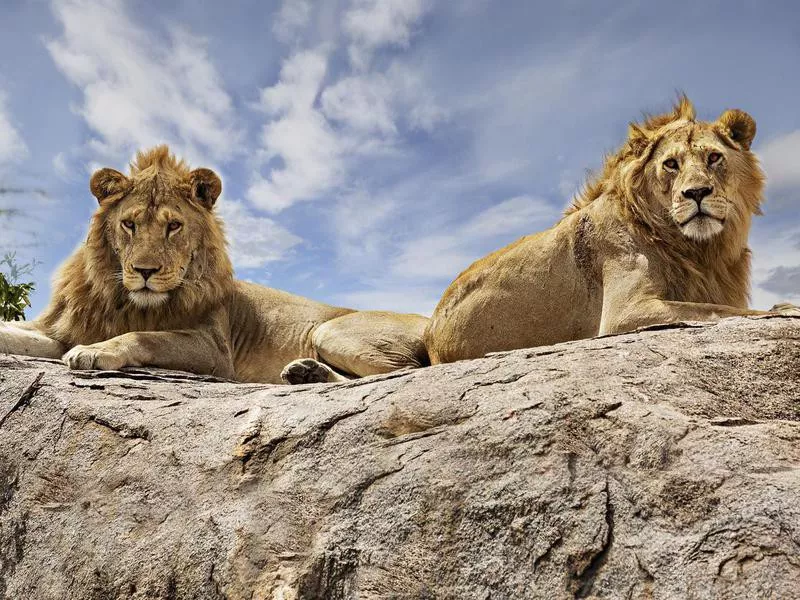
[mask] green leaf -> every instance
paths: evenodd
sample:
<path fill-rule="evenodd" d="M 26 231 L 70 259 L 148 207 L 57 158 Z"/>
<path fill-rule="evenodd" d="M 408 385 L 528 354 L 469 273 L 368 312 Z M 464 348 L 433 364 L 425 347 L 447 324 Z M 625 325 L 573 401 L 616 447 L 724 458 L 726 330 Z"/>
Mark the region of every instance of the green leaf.
<path fill-rule="evenodd" d="M 25 315 L 24 310 L 30 306 L 30 294 L 34 288 L 34 283 L 11 283 L 1 271 L 0 274 L 0 320 L 5 321 L 19 321 L 25 319 Z"/>

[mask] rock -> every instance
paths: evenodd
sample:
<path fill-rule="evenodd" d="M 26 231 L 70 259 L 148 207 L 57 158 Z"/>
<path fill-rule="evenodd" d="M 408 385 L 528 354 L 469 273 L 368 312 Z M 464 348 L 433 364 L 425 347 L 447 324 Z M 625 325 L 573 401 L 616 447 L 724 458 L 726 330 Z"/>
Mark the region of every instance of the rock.
<path fill-rule="evenodd" d="M 287 386 L 245 385 L 165 371 L 71 372 L 55 361 L 0 355 L 0 597 L 18 599 L 78 599 L 533 598 L 797 598 L 800 573 L 800 318 L 727 319 L 715 325 L 678 324 L 622 335 L 492 355 L 488 358 L 328 385 Z"/>

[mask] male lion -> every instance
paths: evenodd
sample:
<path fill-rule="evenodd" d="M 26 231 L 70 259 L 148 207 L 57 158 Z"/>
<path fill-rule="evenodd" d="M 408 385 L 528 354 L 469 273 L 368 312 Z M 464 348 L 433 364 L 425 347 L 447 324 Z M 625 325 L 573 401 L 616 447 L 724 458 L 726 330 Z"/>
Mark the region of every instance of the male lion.
<path fill-rule="evenodd" d="M 341 381 L 350 376 L 364 376 L 428 363 L 422 337 L 427 320 L 423 316 L 353 310 L 333 307 L 277 290 L 234 280 L 222 226 L 212 209 L 221 191 L 221 180 L 209 169 L 190 170 L 184 161 L 176 160 L 165 145 L 138 154 L 128 176 L 107 167 L 94 173 L 89 187 L 99 203 L 86 240 L 64 264 L 56 278 L 50 305 L 35 322 L 0 323 L 0 352 L 59 358 L 74 369 L 110 369 L 146 365 L 215 375 L 244 382 L 291 383 Z"/>
<path fill-rule="evenodd" d="M 631 124 L 627 141 L 617 153 L 607 157 L 601 176 L 587 186 L 555 227 L 521 239 L 471 265 L 444 292 L 424 335 L 432 364 L 484 356 L 487 352 L 536 346 L 630 330 L 651 324 L 689 320 L 714 320 L 726 316 L 764 314 L 748 308 L 750 257 L 747 240 L 752 215 L 759 214 L 764 177 L 750 148 L 757 128 L 753 119 L 741 110 L 726 110 L 715 123 L 697 121 L 692 104 L 683 96 L 671 113 L 646 119 L 643 124 Z M 797 309 L 787 304 L 780 309 L 797 314 Z"/>

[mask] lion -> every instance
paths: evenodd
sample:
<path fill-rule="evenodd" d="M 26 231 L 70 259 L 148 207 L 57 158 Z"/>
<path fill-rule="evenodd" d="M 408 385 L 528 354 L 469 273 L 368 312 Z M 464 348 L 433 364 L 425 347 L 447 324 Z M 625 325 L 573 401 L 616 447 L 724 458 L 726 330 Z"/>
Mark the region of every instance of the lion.
<path fill-rule="evenodd" d="M 428 364 L 422 336 L 428 319 L 419 315 L 356 310 L 331 306 L 282 291 L 234 279 L 222 223 L 213 208 L 223 188 L 220 178 L 208 168 L 191 169 L 164 145 L 138 152 L 127 176 L 111 168 L 98 169 L 91 177 L 90 188 L 99 205 L 91 221 L 86 241 L 69 257 L 55 277 L 51 301 L 40 317 L 33 321 L 0 323 L 0 352 L 61 359 L 72 369 L 116 370 L 125 367 L 150 366 L 207 374 L 241 382 L 286 383 L 332 382 Z"/>
<path fill-rule="evenodd" d="M 587 185 L 554 228 L 523 238 L 473 263 L 446 289 L 430 320 L 424 337 L 432 364 L 485 356 L 489 352 L 516 349 L 635 330 L 649 325 L 682 321 L 710 321 L 729 316 L 766 314 L 762 311 L 748 309 L 751 255 L 747 242 L 752 216 L 759 214 L 765 177 L 750 148 L 756 132 L 755 120 L 742 110 L 727 110 L 714 122 L 697 121 L 693 104 L 682 95 L 671 112 L 630 125 L 628 138 L 619 151 L 607 157 L 601 174 Z M 782 305 L 772 308 L 788 314 L 798 314 L 797 307 Z"/>

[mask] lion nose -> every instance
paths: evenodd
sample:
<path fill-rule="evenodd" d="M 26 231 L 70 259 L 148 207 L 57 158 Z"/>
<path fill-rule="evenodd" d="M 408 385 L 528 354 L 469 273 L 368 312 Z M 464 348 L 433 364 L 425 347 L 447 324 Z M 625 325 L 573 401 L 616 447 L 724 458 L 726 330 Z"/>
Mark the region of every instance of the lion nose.
<path fill-rule="evenodd" d="M 682 191 L 682 195 L 686 198 L 694 200 L 699 206 L 703 199 L 712 193 L 713 189 L 710 187 L 700 187 L 698 188 L 693 188 Z"/>
<path fill-rule="evenodd" d="M 134 267 L 134 270 L 141 275 L 145 282 L 154 274 L 160 271 L 160 267 L 158 268 L 144 268 Z"/>

